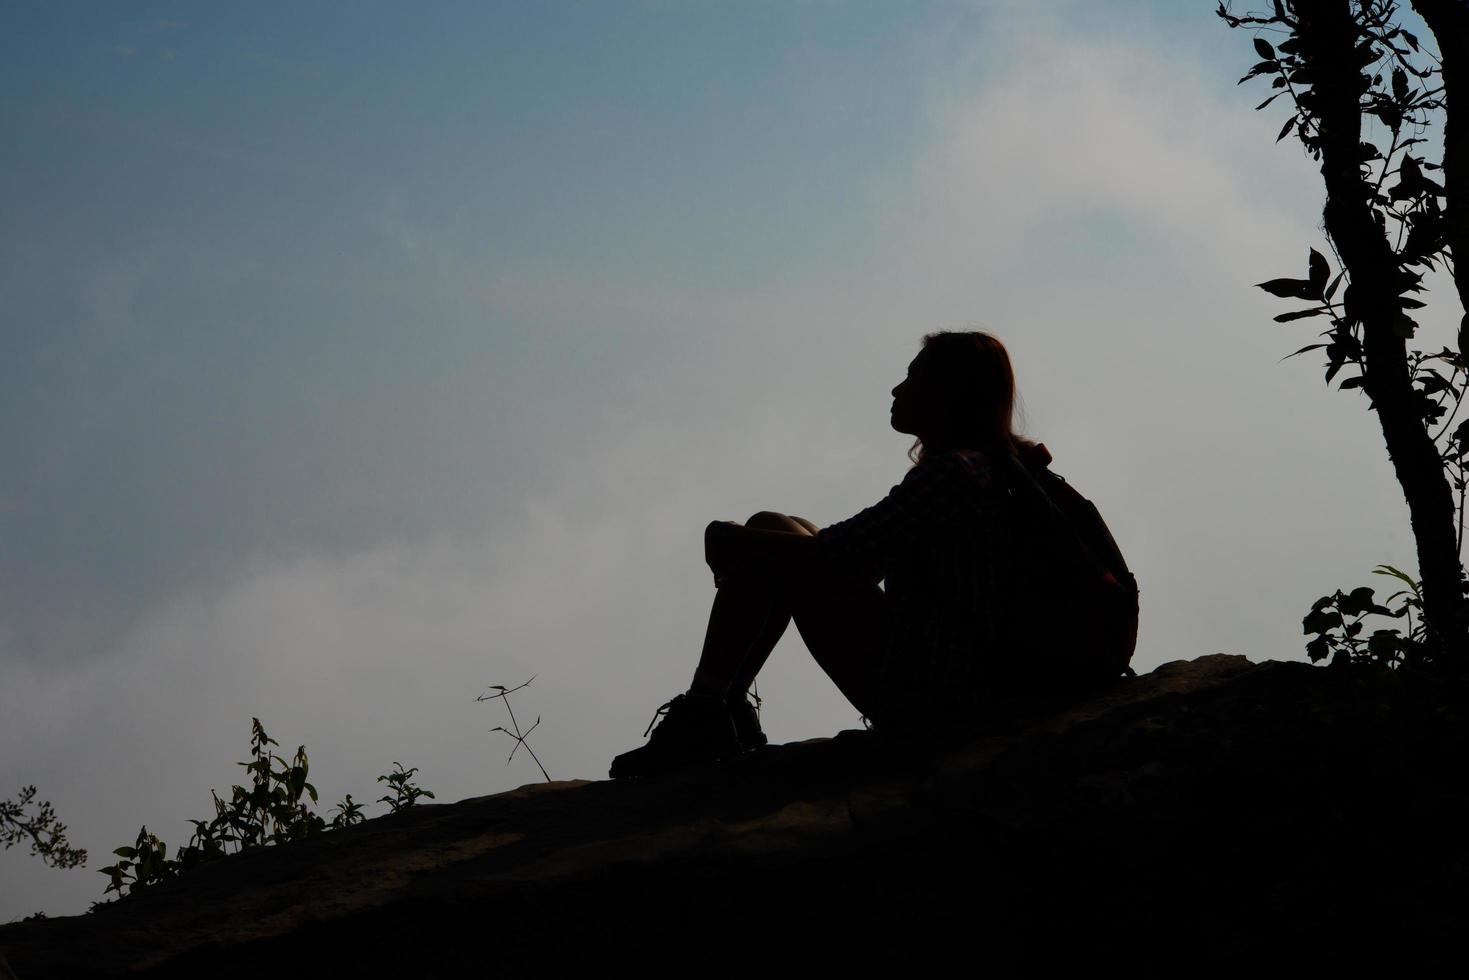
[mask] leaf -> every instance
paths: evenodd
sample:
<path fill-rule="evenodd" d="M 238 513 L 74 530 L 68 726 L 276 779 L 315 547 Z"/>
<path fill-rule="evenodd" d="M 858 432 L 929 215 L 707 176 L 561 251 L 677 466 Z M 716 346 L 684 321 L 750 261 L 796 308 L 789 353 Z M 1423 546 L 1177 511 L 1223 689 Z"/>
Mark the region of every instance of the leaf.
<path fill-rule="evenodd" d="M 1409 94 L 1407 74 L 1399 67 L 1395 67 L 1392 72 L 1392 87 L 1394 96 L 1398 102 L 1407 102 Z"/>
<path fill-rule="evenodd" d="M 1395 133 L 1401 128 L 1403 116 L 1400 110 L 1395 106 L 1384 102 L 1368 110 L 1377 115 L 1389 129 Z"/>
<path fill-rule="evenodd" d="M 1329 654 L 1329 643 L 1328 638 L 1324 635 L 1320 635 L 1311 640 L 1307 643 L 1305 648 L 1310 660 L 1314 663 L 1326 658 Z"/>
<path fill-rule="evenodd" d="M 1275 141 L 1277 143 L 1284 139 L 1297 124 L 1299 120 L 1297 116 L 1292 116 L 1287 121 L 1280 131 Z"/>
<path fill-rule="evenodd" d="M 1440 392 L 1451 390 L 1453 385 L 1437 371 L 1427 370 L 1417 380 L 1422 386 L 1422 393 L 1430 395 Z"/>
<path fill-rule="evenodd" d="M 1303 633 L 1308 633 L 1324 634 L 1334 628 L 1339 627 L 1344 623 L 1341 614 L 1337 612 L 1328 612 L 1324 610 L 1314 610 L 1303 619 Z"/>
<path fill-rule="evenodd" d="M 1346 379 L 1338 386 L 1338 390 L 1347 390 L 1361 388 L 1363 387 L 1365 380 L 1364 376 L 1360 375 Z"/>
<path fill-rule="evenodd" d="M 1253 43 L 1258 54 L 1263 58 L 1273 61 L 1276 57 L 1275 50 L 1269 42 L 1262 38 L 1256 36 Z"/>
<path fill-rule="evenodd" d="M 1399 311 L 1395 317 L 1393 325 L 1396 333 L 1401 337 L 1408 339 L 1413 337 L 1418 326 L 1418 323 L 1405 313 Z"/>
<path fill-rule="evenodd" d="M 1420 194 L 1427 184 L 1416 159 L 1411 156 L 1405 156 L 1399 168 L 1399 181 L 1394 187 L 1389 189 L 1389 196 L 1393 202 L 1412 198 Z"/>
<path fill-rule="evenodd" d="M 1419 49 L 1419 42 L 1416 36 L 1408 31 L 1404 30 L 1401 35 L 1416 53 Z"/>
<path fill-rule="evenodd" d="M 1324 292 L 1323 297 L 1323 301 L 1329 302 L 1335 293 L 1343 278 L 1345 272 L 1339 272 Z"/>
<path fill-rule="evenodd" d="M 1256 284 L 1256 286 L 1276 296 L 1287 298 L 1312 299 L 1317 297 L 1311 295 L 1312 285 L 1310 281 L 1286 278 L 1279 278 Z"/>
<path fill-rule="evenodd" d="M 1309 250 L 1308 267 L 1308 280 L 1319 297 L 1323 294 L 1330 274 L 1328 262 L 1321 253 L 1313 248 Z"/>
<path fill-rule="evenodd" d="M 1261 74 L 1261 68 L 1257 65 L 1236 81 L 1236 85 L 1240 85 Z"/>
<path fill-rule="evenodd" d="M 1465 420 L 1458 425 L 1454 431 L 1451 438 L 1459 447 L 1461 454 L 1469 450 L 1469 420 Z"/>
<path fill-rule="evenodd" d="M 1380 659 L 1387 659 L 1396 651 L 1399 640 L 1398 630 L 1381 629 L 1375 631 L 1368 639 L 1368 652 L 1374 657 Z"/>
<path fill-rule="evenodd" d="M 1330 311 L 1322 309 L 1309 309 L 1311 310 L 1296 311 L 1278 315 L 1273 318 L 1275 322 L 1287 322 L 1322 315 Z"/>
<path fill-rule="evenodd" d="M 1282 358 L 1282 361 L 1309 351 L 1322 348 L 1329 345 L 1322 343 L 1318 343 L 1306 346 Z"/>
<path fill-rule="evenodd" d="M 1266 99 L 1261 103 L 1255 107 L 1256 111 L 1263 109 L 1280 96 L 1284 92 L 1278 92 Z M 1277 87 L 1283 87 L 1283 82 L 1282 85 Z"/>
<path fill-rule="evenodd" d="M 1237 85 L 1249 80 L 1252 78 L 1264 73 L 1277 70 L 1277 64 L 1273 61 L 1265 61 L 1255 64 L 1237 83 Z"/>
<path fill-rule="evenodd" d="M 1387 564 L 1383 564 L 1374 569 L 1372 573 L 1394 577 L 1406 583 L 1416 595 L 1420 593 L 1420 588 L 1419 583 L 1405 572 L 1393 566 Z"/>

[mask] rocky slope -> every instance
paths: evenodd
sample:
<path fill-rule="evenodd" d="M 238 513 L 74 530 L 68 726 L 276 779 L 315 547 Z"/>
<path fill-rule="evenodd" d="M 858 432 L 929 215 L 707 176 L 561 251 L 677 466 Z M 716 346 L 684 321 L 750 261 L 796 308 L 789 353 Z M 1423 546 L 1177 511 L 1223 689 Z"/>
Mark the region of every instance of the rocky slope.
<path fill-rule="evenodd" d="M 1077 705 L 1037 704 L 962 736 L 895 742 L 862 731 L 791 745 L 641 783 L 562 781 L 447 805 L 425 805 L 305 842 L 236 856 L 90 915 L 0 926 L 0 945 L 19 979 L 118 975 L 264 977 L 320 968 L 326 976 L 619 971 L 738 973 L 804 968 L 912 971 L 958 958 L 948 969 L 1126 966 L 1130 971 L 1454 966 L 1465 960 L 1469 921 L 1469 693 L 1406 675 L 1214 656 L 1166 665 Z"/>

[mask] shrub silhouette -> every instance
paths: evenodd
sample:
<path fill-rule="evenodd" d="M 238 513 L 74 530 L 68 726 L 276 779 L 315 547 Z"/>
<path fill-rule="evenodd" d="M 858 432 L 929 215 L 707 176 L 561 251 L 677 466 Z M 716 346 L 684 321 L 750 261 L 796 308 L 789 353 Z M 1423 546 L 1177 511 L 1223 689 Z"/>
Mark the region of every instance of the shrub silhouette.
<path fill-rule="evenodd" d="M 258 718 L 252 718 L 250 761 L 237 763 L 250 775 L 248 786 L 233 785 L 227 801 L 211 790 L 216 815 L 208 820 L 191 820 L 195 830 L 187 845 L 180 846 L 172 859 L 167 856 L 167 845 L 143 826 L 132 844 L 113 849 L 119 861 L 99 871 L 110 878 L 104 894 L 130 895 L 186 872 L 196 866 L 251 848 L 285 843 L 364 822 L 363 808 L 348 793 L 336 808 L 330 823 L 313 810 L 319 795 L 309 779 L 309 760 L 303 744 L 289 760 L 272 752 L 278 743 L 268 735 Z M 433 794 L 411 782 L 418 768 L 405 769 L 394 761 L 395 772 L 377 777 L 392 788 L 395 796 L 382 798 L 394 813 L 413 805 L 421 797 L 433 798 Z"/>
<path fill-rule="evenodd" d="M 411 782 L 412 777 L 419 771 L 416 767 L 405 769 L 399 762 L 394 761 L 395 772 L 378 776 L 377 782 L 386 783 L 393 792 L 393 796 L 383 796 L 378 800 L 389 805 L 391 811 L 395 813 L 414 805 L 420 797 L 436 798 L 432 792 L 418 787 Z"/>
<path fill-rule="evenodd" d="M 50 802 L 45 800 L 36 805 L 37 788 L 33 785 L 23 787 L 14 799 L 0 800 L 0 841 L 7 850 L 24 840 L 29 840 L 30 853 L 40 857 L 47 865 L 63 869 L 84 866 L 88 857 L 86 849 L 72 848 L 66 836 L 67 826 L 59 821 Z"/>

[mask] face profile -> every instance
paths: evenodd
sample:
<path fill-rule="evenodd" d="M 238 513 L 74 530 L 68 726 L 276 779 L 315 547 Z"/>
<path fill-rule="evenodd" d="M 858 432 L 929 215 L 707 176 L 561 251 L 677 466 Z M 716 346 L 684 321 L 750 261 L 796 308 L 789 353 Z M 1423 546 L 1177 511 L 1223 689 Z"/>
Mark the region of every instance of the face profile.
<path fill-rule="evenodd" d="M 932 414 L 932 398 L 930 372 L 926 371 L 925 351 L 921 351 L 910 363 L 905 379 L 892 389 L 891 426 L 896 432 L 918 436 L 921 430 L 929 428 L 927 424 Z"/>

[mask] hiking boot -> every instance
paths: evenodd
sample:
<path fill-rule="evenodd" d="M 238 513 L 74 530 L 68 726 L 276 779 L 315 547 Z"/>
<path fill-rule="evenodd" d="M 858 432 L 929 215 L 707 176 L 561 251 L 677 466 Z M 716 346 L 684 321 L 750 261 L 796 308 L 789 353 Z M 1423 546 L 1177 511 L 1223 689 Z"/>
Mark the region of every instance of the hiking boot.
<path fill-rule="evenodd" d="M 761 727 L 756 705 L 746 697 L 741 697 L 736 700 L 727 701 L 727 706 L 743 751 L 749 752 L 765 746 L 769 741 Z"/>
<path fill-rule="evenodd" d="M 648 744 L 615 757 L 609 771 L 610 778 L 640 777 L 657 775 L 689 764 L 733 758 L 741 753 L 742 746 L 728 707 L 721 699 L 683 694 L 659 707 L 645 735 L 650 735 Z"/>

